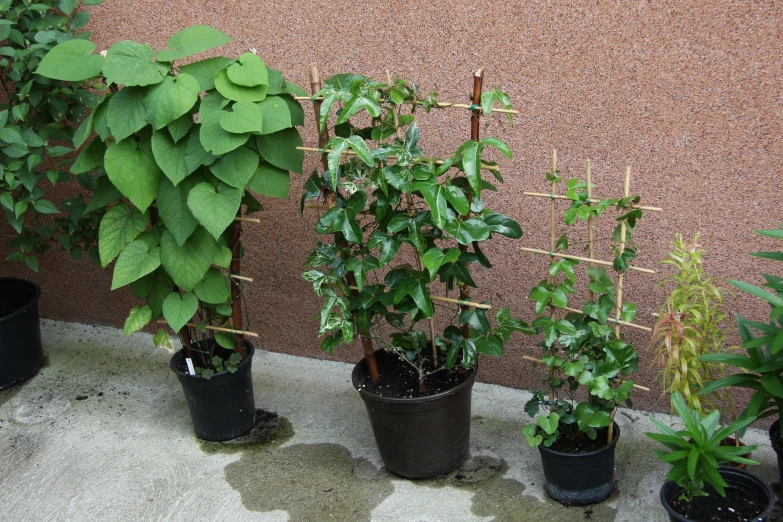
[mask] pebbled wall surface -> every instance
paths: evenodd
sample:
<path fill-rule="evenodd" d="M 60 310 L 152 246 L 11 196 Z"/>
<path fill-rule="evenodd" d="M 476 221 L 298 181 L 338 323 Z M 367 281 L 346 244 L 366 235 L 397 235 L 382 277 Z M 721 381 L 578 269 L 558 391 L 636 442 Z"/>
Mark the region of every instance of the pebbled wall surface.
<path fill-rule="evenodd" d="M 234 37 L 221 51 L 230 57 L 254 47 L 269 65 L 281 69 L 289 80 L 307 87 L 307 64 L 318 60 L 324 76 L 347 71 L 383 77 L 385 70 L 414 81 L 425 91 L 437 90 L 442 100 L 465 102 L 472 85 L 471 72 L 484 66 L 486 88 L 497 85 L 508 92 L 520 113 L 512 127 L 498 114 L 482 118 L 482 133 L 507 140 L 515 158 L 500 161 L 506 183 L 499 194 L 487 195 L 486 206 L 519 220 L 526 235 L 518 241 L 500 240 L 485 252 L 496 266 L 492 273 L 477 269 L 475 299 L 511 307 L 513 314 L 531 321 L 533 310 L 525 296 L 546 273 L 547 257 L 519 252 L 519 245 L 549 249 L 548 201 L 523 197 L 522 191 L 548 192 L 543 174 L 551 167 L 551 150 L 556 147 L 564 176 L 583 176 L 585 159 L 591 159 L 599 198 L 620 195 L 625 165 L 633 167 L 632 192 L 642 195 L 644 203 L 665 208 L 662 214 L 647 213 L 636 232 L 637 265 L 656 269 L 677 231 L 689 236 L 700 231 L 708 269 L 714 276 L 761 282 L 760 271 L 780 271 L 769 262 L 746 256 L 750 251 L 780 248 L 774 241 L 751 234 L 754 229 L 771 228 L 783 221 L 781 181 L 783 120 L 781 3 L 772 0 L 696 2 L 447 2 L 400 1 L 334 2 L 287 2 L 172 0 L 165 2 L 108 0 L 92 10 L 91 29 L 99 51 L 123 39 L 143 40 L 159 50 L 173 33 L 194 23 L 211 24 Z M 266 201 L 261 225 L 245 226 L 247 252 L 243 272 L 256 280 L 247 290 L 252 329 L 262 334 L 258 344 L 265 349 L 317 358 L 327 357 L 318 347 L 316 319 L 318 301 L 300 275 L 302 262 L 315 243 L 314 214 L 299 216 L 298 201 L 303 178 L 293 177 L 290 201 Z M 39 276 L 7 263 L 0 265 L 0 273 L 31 277 L 43 286 L 42 314 L 54 319 L 120 326 L 135 300 L 127 289 L 109 293 L 111 271 L 101 271 L 85 259 L 77 263 L 54 251 L 42 260 Z M 502 359 L 482 358 L 480 379 L 513 387 L 538 386 L 542 373 L 519 357 L 539 353 L 532 340 L 518 337 Z M 467 110 L 448 109 L 419 117 L 425 150 L 445 155 L 470 136 Z M 626 277 L 624 296 L 639 305 L 638 323 L 649 326 L 666 293 L 655 285 L 669 272 L 663 266 L 655 276 L 633 273 Z M 648 333 L 628 330 L 643 360 L 636 382 L 652 385 L 653 393 L 636 395 L 636 407 L 663 409 L 651 364 Z M 768 310 L 753 298 L 743 295 L 729 299 L 729 309 L 760 320 Z M 310 105 L 304 105 L 308 119 L 302 134 L 306 146 L 318 143 Z M 338 349 L 335 359 L 355 361 L 362 351 L 357 345 Z M 317 167 L 317 156 L 306 156 L 305 173 Z M 586 238 L 583 225 L 574 229 L 574 241 Z M 596 256 L 611 260 L 605 248 L 598 247 Z"/>

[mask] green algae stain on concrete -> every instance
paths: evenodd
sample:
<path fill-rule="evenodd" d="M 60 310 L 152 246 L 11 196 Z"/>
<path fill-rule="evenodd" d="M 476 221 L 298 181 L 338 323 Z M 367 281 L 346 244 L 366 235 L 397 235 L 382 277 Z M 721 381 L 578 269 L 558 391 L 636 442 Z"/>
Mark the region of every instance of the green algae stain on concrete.
<path fill-rule="evenodd" d="M 268 450 L 270 448 L 280 446 L 292 438 L 294 434 L 294 428 L 288 419 L 282 416 L 259 409 L 256 413 L 256 422 L 253 428 L 247 434 L 232 440 L 224 442 L 210 442 L 195 438 L 202 451 L 207 454 L 249 452 Z"/>

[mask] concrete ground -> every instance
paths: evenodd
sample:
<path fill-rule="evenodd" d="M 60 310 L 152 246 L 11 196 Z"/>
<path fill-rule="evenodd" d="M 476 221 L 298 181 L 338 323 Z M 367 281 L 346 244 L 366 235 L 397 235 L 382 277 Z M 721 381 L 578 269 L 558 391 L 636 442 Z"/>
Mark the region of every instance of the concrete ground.
<path fill-rule="evenodd" d="M 605 503 L 586 507 L 563 507 L 546 496 L 538 451 L 529 449 L 520 430 L 529 420 L 523 410 L 527 392 L 478 383 L 473 390 L 472 459 L 450 476 L 420 481 L 403 480 L 386 472 L 381 465 L 362 401 L 350 384 L 351 365 L 258 351 L 252 364 L 257 407 L 279 413 L 282 422 L 270 441 L 240 444 L 208 444 L 195 439 L 180 384 L 168 367 L 169 354 L 153 348 L 149 334 L 124 335 L 117 329 L 43 320 L 42 329 L 48 361 L 37 376 L 24 384 L 0 393 L 0 521 L 235 521 L 315 522 L 322 521 L 432 522 L 477 521 L 666 521 L 658 496 L 666 468 L 649 452 L 654 443 L 643 435 L 653 428 L 646 412 L 624 410 L 616 417 L 623 433 L 617 445 L 615 491 Z M 768 481 L 778 480 L 776 462 L 765 431 L 751 430 L 746 442 L 761 444 L 753 456 L 762 463 L 753 470 Z"/>

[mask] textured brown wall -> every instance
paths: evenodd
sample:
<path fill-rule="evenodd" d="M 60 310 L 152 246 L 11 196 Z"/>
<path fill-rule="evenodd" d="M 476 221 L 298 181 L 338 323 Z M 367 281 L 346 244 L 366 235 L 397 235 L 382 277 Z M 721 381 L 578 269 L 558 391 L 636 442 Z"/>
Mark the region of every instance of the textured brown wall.
<path fill-rule="evenodd" d="M 369 1 L 365 2 L 137 1 L 106 0 L 94 13 L 89 27 L 100 50 L 122 39 L 136 39 L 162 49 L 169 35 L 193 23 L 212 24 L 235 38 L 223 51 L 231 56 L 251 47 L 294 82 L 307 86 L 306 64 L 318 60 L 325 75 L 350 71 L 381 77 L 387 68 L 429 90 L 438 89 L 444 100 L 464 101 L 470 90 L 472 70 L 484 66 L 487 86 L 498 85 L 509 93 L 520 113 L 512 129 L 498 115 L 482 119 L 482 133 L 505 138 L 514 152 L 514 160 L 501 162 L 507 182 L 501 195 L 487 196 L 487 206 L 518 219 L 526 233 L 520 241 L 501 240 L 488 252 L 497 270 L 478 273 L 476 298 L 511 307 L 515 315 L 531 320 L 532 308 L 524 299 L 532 286 L 545 275 L 547 259 L 517 251 L 517 246 L 548 247 L 548 202 L 522 197 L 522 190 L 548 191 L 542 174 L 549 169 L 551 149 L 557 147 L 564 174 L 581 175 L 587 158 L 592 159 L 599 197 L 620 194 L 625 164 L 633 167 L 632 191 L 643 195 L 645 203 L 666 208 L 662 215 L 647 214 L 638 231 L 639 265 L 652 268 L 664 257 L 675 232 L 702 233 L 701 242 L 709 252 L 705 266 L 716 276 L 758 281 L 761 269 L 774 270 L 768 262 L 747 257 L 746 252 L 777 246 L 750 233 L 753 229 L 774 227 L 780 222 L 783 106 L 781 83 L 781 3 L 772 1 L 670 2 L 475 2 Z M 302 261 L 315 242 L 313 215 L 300 217 L 296 208 L 302 179 L 292 179 L 292 200 L 267 202 L 262 225 L 246 227 L 248 251 L 244 271 L 255 279 L 248 292 L 253 328 L 261 333 L 261 348 L 320 358 L 315 318 L 319 303 L 300 276 Z M 120 325 L 134 300 L 128 290 L 109 293 L 110 271 L 100 271 L 85 261 L 75 264 L 57 252 L 42 261 L 41 274 L 35 278 L 44 286 L 43 314 L 57 319 Z M 481 379 L 499 384 L 523 387 L 539 384 L 540 374 L 518 356 L 539 352 L 530 340 L 518 340 L 501 359 L 482 359 Z M 453 109 L 420 118 L 427 149 L 446 154 L 469 136 L 468 112 Z M 626 296 L 640 306 L 638 322 L 649 325 L 665 294 L 655 286 L 666 270 L 654 276 L 632 273 L 627 277 Z M 637 383 L 652 383 L 646 335 L 628 331 L 644 360 Z M 761 319 L 766 308 L 742 295 L 731 301 L 731 309 Z M 359 345 L 340 349 L 335 357 L 356 361 L 360 353 Z M 659 393 L 637 394 L 637 405 L 654 408 Z M 317 143 L 311 118 L 302 134 L 307 145 Z M 31 275 L 4 263 L 0 271 Z M 316 157 L 307 157 L 306 172 L 316 167 Z"/>

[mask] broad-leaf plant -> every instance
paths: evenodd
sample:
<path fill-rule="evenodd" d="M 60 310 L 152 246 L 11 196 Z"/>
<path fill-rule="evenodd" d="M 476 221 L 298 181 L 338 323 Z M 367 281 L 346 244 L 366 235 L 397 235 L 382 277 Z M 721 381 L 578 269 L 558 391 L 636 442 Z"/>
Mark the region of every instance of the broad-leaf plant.
<path fill-rule="evenodd" d="M 559 319 L 556 310 L 568 308 L 570 296 L 576 293 L 577 273 L 578 260 L 554 257 L 549 269 L 549 277 L 540 281 L 528 295 L 535 304 L 536 319 L 531 323 L 535 335 L 539 336 L 543 363 L 548 369 L 545 390 L 532 390 L 534 396 L 525 405 L 526 412 L 532 417 L 538 416 L 537 421 L 524 427 L 523 432 L 531 448 L 543 445 L 548 448 L 562 436 L 575 441 L 584 436 L 595 441 L 599 429 L 608 428 L 608 440 L 612 438 L 611 428 L 616 409 L 624 401 L 630 406 L 633 382 L 627 377 L 638 369 L 638 358 L 634 347 L 616 334 L 613 327 L 617 320 L 631 322 L 636 314 L 636 306 L 628 301 L 622 304 L 619 319 L 616 314 L 616 287 L 604 266 L 594 266 L 584 269 L 590 296 L 579 312 L 568 312 Z M 633 233 L 643 212 L 636 206 L 640 200 L 638 196 L 590 201 L 586 183 L 575 177 L 564 182 L 558 171 L 546 173 L 547 183 L 565 184 L 566 194 L 572 202 L 564 217 L 565 225 L 600 216 L 614 206 L 620 213 L 612 238 L 614 255 L 613 270 L 621 274 L 628 269 L 628 262 L 637 257 L 632 241 Z M 557 239 L 555 252 L 566 253 L 570 246 L 566 233 Z M 621 234 L 623 222 L 626 230 L 624 243 Z M 539 415 L 542 408 L 548 413 Z"/>
<path fill-rule="evenodd" d="M 415 120 L 417 107 L 428 112 L 438 105 L 436 93 L 421 97 L 416 85 L 399 78 L 387 83 L 346 73 L 329 78 L 317 96 L 323 97 L 319 124 L 323 132 L 335 111 L 334 137 L 326 144 L 328 169 L 320 174 L 315 170 L 306 182 L 302 203 L 315 199 L 327 207 L 316 223 L 317 234 L 334 236 L 333 242 L 319 242 L 305 264 L 313 268 L 303 274 L 323 301 L 320 317 L 321 348 L 329 352 L 358 336 L 396 354 L 419 375 L 419 392 L 426 393 L 425 377 L 436 371 L 473 367 L 479 354 L 500 356 L 512 333 L 526 328 L 525 323 L 511 317 L 508 308 L 499 310 L 493 325 L 486 309 L 448 305 L 435 323 L 429 322 L 442 303 L 430 298 L 439 292 L 452 293 L 458 286 L 476 287 L 473 275 L 480 267 L 492 268 L 480 245 L 499 236 L 518 238 L 523 234 L 517 221 L 485 207 L 482 196 L 498 189 L 486 179 L 486 168 L 497 164 L 485 158 L 488 150 L 495 149 L 510 159 L 512 154 L 505 142 L 492 137 L 464 142 L 451 156 L 441 161 L 427 155 L 420 145 L 420 130 Z M 507 95 L 496 89 L 493 96 L 507 106 Z M 496 169 L 491 171 L 499 183 L 502 178 Z"/>
<path fill-rule="evenodd" d="M 52 79 L 36 73 L 36 69 L 46 53 L 59 44 L 70 42 L 70 46 L 89 46 L 90 32 L 78 32 L 89 22 L 89 11 L 77 9 L 81 5 L 98 5 L 103 0 L 1 0 L 0 5 L 0 138 L 0 227 L 3 237 L 11 237 L 13 250 L 6 259 L 22 262 L 33 271 L 39 270 L 37 256 L 46 251 L 52 242 L 58 241 L 76 259 L 86 250 L 95 261 L 99 258 L 94 243 L 101 214 L 88 212 L 82 196 L 66 199 L 59 210 L 46 196 L 46 189 L 60 182 L 71 181 L 75 178 L 89 189 L 90 178 L 70 175 L 57 161 L 74 150 L 69 146 L 73 138 L 75 126 L 100 100 L 94 88 L 99 88 L 91 78 L 72 81 Z"/>
<path fill-rule="evenodd" d="M 205 326 L 225 326 L 232 314 L 232 283 L 225 273 L 242 246 L 231 242 L 231 229 L 242 206 L 248 215 L 262 208 L 253 193 L 274 197 L 287 197 L 290 171 L 301 173 L 303 154 L 295 148 L 303 143 L 295 127 L 303 124 L 303 111 L 290 93 L 302 91 L 284 80 L 280 72 L 266 66 L 254 50 L 233 58 L 217 56 L 185 64 L 189 57 L 229 43 L 230 37 L 216 29 L 201 24 L 180 31 L 169 39 L 166 49 L 156 51 L 148 45 L 131 41 L 116 42 L 105 52 L 94 54 L 95 45 L 85 40 L 67 41 L 53 48 L 42 60 L 36 72 L 43 77 L 72 82 L 101 81 L 109 90 L 74 134 L 75 147 L 86 143 L 70 171 L 89 177 L 92 196 L 87 206 L 106 209 L 99 226 L 98 250 L 101 267 L 114 263 L 112 290 L 127 286 L 145 303 L 132 309 L 125 325 L 125 333 L 133 332 L 162 317 L 194 352 L 196 371 L 208 378 L 216 371 L 233 371 L 242 357 L 218 350 L 217 345 L 231 351 L 234 347 L 233 334 L 208 331 Z M 156 345 L 171 345 L 167 332 L 160 329 L 155 337 Z M 198 337 L 209 342 L 193 343 Z"/>

